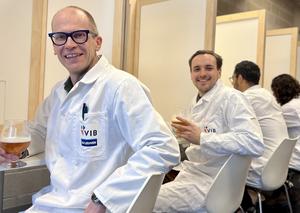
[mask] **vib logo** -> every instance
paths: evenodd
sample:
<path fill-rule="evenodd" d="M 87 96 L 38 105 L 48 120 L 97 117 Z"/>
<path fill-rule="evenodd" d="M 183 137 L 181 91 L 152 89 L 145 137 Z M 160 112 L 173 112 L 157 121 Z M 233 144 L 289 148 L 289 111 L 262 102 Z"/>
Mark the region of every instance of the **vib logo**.
<path fill-rule="evenodd" d="M 81 135 L 84 136 L 97 136 L 97 130 L 93 129 L 86 129 L 84 125 L 82 125 L 81 128 Z"/>
<path fill-rule="evenodd" d="M 204 132 L 209 133 L 216 133 L 216 129 L 214 128 L 208 128 L 206 125 L 204 128 Z"/>
<path fill-rule="evenodd" d="M 97 137 L 98 133 L 97 129 L 96 129 L 91 126 L 90 127 L 92 128 L 86 128 L 86 126 L 82 125 L 81 126 L 80 132 L 81 134 L 81 145 L 85 147 L 90 147 L 97 146 Z"/>

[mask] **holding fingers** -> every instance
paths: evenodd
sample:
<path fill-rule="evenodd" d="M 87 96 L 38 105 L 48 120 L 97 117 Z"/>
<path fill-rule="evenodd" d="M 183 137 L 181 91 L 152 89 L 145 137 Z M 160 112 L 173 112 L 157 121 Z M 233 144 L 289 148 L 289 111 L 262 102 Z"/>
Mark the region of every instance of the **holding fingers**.
<path fill-rule="evenodd" d="M 176 137 L 182 138 L 186 140 L 191 143 L 199 145 L 200 143 L 200 137 L 201 131 L 199 127 L 193 122 L 182 117 L 178 116 L 175 118 L 177 119 L 172 121 L 171 125 L 175 130 Z"/>

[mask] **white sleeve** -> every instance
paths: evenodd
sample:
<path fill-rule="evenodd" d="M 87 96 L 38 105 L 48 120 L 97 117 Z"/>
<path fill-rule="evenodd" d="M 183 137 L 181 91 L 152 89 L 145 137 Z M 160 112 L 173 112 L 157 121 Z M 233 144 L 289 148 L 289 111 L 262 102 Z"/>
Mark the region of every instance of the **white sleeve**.
<path fill-rule="evenodd" d="M 298 106 L 295 106 L 293 109 L 293 105 L 291 106 L 288 104 L 286 104 L 282 106 L 283 114 L 285 120 L 288 128 L 294 127 L 298 127 L 299 126 L 300 114 L 300 109 L 298 113 L 297 111 Z"/>
<path fill-rule="evenodd" d="M 35 118 L 33 122 L 32 122 L 30 126 L 31 136 L 31 142 L 29 148 L 28 146 L 29 156 L 30 156 L 44 152 L 46 135 L 47 129 L 47 124 L 48 118 L 50 111 L 50 99 L 48 96 L 39 107 Z"/>
<path fill-rule="evenodd" d="M 225 122 L 228 126 L 229 131 L 219 134 L 201 133 L 200 146 L 205 146 L 206 149 L 210 149 L 214 152 L 222 154 L 229 154 L 234 153 L 242 155 L 250 155 L 255 157 L 262 156 L 264 148 L 262 133 L 258 122 L 254 112 L 250 104 L 245 97 L 237 94 L 235 94 L 230 96 L 229 100 L 227 102 L 224 106 L 224 116 Z"/>
<path fill-rule="evenodd" d="M 142 87 L 138 82 L 131 79 L 122 83 L 115 96 L 114 105 L 114 120 L 117 122 L 122 135 L 128 144 L 132 147 L 134 154 L 130 157 L 125 165 L 115 170 L 94 192 L 99 199 L 105 199 L 105 203 L 109 205 L 111 212 L 125 212 L 139 190 L 140 190 L 148 176 L 155 173 L 167 173 L 170 169 L 178 164 L 180 160 L 179 151 L 179 147 L 176 140 L 163 120 L 160 115 L 156 112 Z M 111 191 L 117 191 L 119 195 L 111 195 Z"/>

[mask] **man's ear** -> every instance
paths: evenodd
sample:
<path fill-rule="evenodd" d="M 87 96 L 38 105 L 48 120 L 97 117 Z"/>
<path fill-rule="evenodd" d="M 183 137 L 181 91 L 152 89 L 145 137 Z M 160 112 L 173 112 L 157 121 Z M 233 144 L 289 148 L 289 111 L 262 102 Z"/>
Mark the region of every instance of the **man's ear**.
<path fill-rule="evenodd" d="M 53 51 L 54 55 L 57 55 L 57 53 L 53 45 Z"/>
<path fill-rule="evenodd" d="M 244 79 L 241 74 L 237 74 L 239 75 L 236 75 L 236 79 L 239 80 L 244 80 Z"/>
<path fill-rule="evenodd" d="M 99 51 L 102 45 L 102 37 L 98 36 L 97 36 L 95 40 L 96 44 L 96 51 Z"/>

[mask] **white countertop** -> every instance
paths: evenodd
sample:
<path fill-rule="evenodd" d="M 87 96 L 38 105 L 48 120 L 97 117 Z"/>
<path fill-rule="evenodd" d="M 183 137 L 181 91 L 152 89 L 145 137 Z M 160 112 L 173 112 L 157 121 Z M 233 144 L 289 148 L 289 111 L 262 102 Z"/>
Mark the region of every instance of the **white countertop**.
<path fill-rule="evenodd" d="M 17 169 L 21 169 L 45 165 L 44 153 L 41 153 L 39 154 L 22 159 L 23 162 L 26 162 L 26 165 L 22 167 L 16 168 L 9 168 L 5 165 L 4 164 L 0 164 L 0 172 L 3 171 L 5 171 Z"/>

